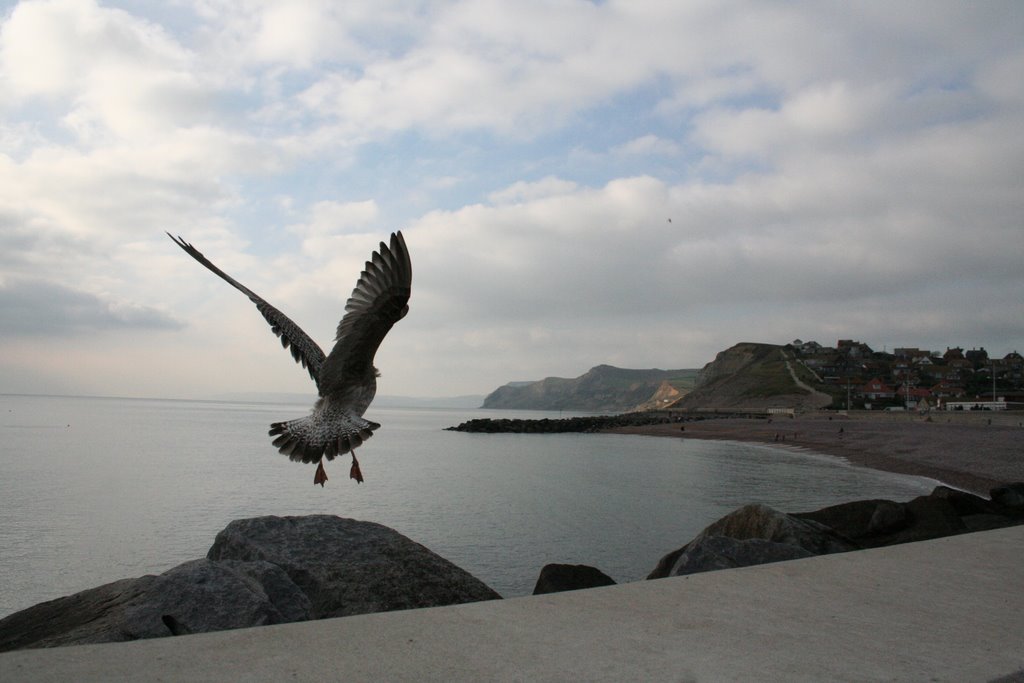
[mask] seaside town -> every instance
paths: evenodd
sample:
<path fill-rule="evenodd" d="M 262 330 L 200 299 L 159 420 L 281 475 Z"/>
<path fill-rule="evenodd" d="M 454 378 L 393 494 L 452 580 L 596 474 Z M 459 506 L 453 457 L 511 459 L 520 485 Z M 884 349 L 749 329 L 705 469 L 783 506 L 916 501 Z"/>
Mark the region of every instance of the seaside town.
<path fill-rule="evenodd" d="M 897 409 L 1001 410 L 1024 407 L 1024 356 L 1014 350 L 1001 358 L 990 356 L 984 347 L 965 351 L 957 346 L 940 352 L 911 347 L 895 348 L 890 352 L 873 350 L 864 342 L 840 339 L 834 347 L 827 347 L 815 342 L 796 339 L 790 345 L 799 361 L 836 395 L 840 404 L 853 408 L 878 409 Z"/>

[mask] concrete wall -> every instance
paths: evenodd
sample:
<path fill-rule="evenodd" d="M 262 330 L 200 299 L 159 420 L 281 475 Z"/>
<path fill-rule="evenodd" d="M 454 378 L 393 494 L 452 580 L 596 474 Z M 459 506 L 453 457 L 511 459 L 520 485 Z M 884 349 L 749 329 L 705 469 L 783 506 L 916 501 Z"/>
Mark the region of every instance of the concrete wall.
<path fill-rule="evenodd" d="M 125 643 L 15 652 L 0 655 L 0 682 L 146 680 L 178 681 L 389 680 L 503 681 L 626 680 L 691 681 L 987 681 L 1024 671 L 1024 530 L 1023 526 L 886 548 L 569 593 Z"/>

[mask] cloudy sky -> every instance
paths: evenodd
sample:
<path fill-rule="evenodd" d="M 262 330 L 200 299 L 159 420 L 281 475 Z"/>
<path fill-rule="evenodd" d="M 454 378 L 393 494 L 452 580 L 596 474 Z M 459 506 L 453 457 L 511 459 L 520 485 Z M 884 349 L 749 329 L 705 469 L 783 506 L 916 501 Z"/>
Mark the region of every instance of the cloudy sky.
<path fill-rule="evenodd" d="M 377 356 L 381 394 L 427 396 L 486 393 L 507 381 L 578 375 L 600 362 L 627 367 L 698 368 L 734 342 L 859 339 L 877 348 L 983 346 L 1000 356 L 1024 344 L 1024 2 L 678 2 L 673 0 L 465 2 L 266 0 L 29 0 L 0 7 L 0 392 L 189 397 L 248 391 L 312 391 L 312 386 L 246 299 L 187 257 L 163 232 L 178 234 L 291 317 L 327 349 L 346 300 L 370 251 L 394 229 L 404 229 L 415 269 L 411 313 L 390 333 Z"/>

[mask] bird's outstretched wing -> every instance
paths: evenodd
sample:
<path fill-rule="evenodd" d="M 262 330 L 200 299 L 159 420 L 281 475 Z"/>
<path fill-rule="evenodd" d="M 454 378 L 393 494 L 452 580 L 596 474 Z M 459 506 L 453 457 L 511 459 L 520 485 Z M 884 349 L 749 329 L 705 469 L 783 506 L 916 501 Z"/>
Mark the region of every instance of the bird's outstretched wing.
<path fill-rule="evenodd" d="M 320 371 L 326 357 L 319 346 L 293 321 L 258 295 L 222 271 L 189 243 L 185 242 L 180 236 L 176 238 L 167 233 L 174 242 L 197 261 L 247 296 L 256 306 L 259 311 L 270 325 L 273 332 L 279 337 L 284 348 L 290 348 L 292 357 L 307 369 L 312 379 L 319 385 Z"/>
<path fill-rule="evenodd" d="M 363 377 L 372 367 L 374 356 L 381 342 L 393 325 L 407 314 L 411 289 L 412 266 L 403 235 L 400 231 L 390 235 L 390 247 L 382 242 L 367 263 L 345 307 L 346 313 L 338 325 L 334 347 L 323 364 L 319 385 L 321 395 L 325 396 L 333 391 L 345 388 L 346 381 Z"/>

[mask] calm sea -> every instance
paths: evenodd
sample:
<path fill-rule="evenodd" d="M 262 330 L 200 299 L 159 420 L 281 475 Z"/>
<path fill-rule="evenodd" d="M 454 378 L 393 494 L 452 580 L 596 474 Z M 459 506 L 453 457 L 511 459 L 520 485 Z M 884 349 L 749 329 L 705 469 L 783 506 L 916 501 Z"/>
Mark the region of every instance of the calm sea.
<path fill-rule="evenodd" d="M 386 524 L 452 561 L 507 597 L 530 594 L 541 566 L 550 562 L 591 564 L 621 582 L 642 579 L 663 555 L 685 543 L 709 523 L 746 502 L 760 501 L 784 511 L 801 511 L 861 498 L 908 499 L 931 490 L 934 481 L 855 468 L 836 458 L 757 445 L 634 436 L 584 434 L 540 435 L 456 433 L 442 429 L 473 417 L 538 417 L 552 414 L 477 410 L 371 409 L 366 416 L 384 425 L 359 452 L 365 484 L 349 481 L 347 457 L 327 464 L 330 480 L 324 489 L 312 485 L 314 467 L 290 462 L 268 443 L 269 422 L 301 416 L 306 408 L 291 404 L 0 395 L 0 616 L 51 599 L 122 578 L 162 572 L 182 562 L 204 556 L 217 533 L 232 520 L 251 516 L 326 513 Z"/>

